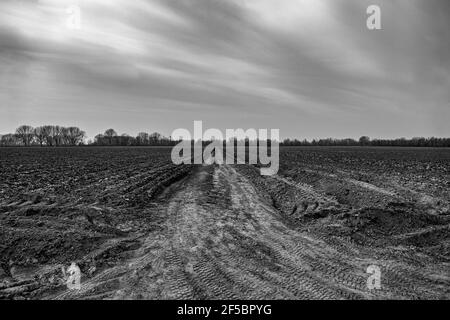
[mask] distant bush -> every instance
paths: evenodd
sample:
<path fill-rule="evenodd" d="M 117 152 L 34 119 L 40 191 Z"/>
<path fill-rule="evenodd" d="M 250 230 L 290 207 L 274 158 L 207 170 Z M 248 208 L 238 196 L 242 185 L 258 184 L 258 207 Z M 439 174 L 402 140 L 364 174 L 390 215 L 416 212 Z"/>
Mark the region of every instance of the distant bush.
<path fill-rule="evenodd" d="M 357 141 L 351 138 L 341 139 L 335 139 L 331 138 L 308 141 L 304 140 L 300 141 L 296 139 L 292 140 L 290 139 L 286 139 L 279 145 L 284 146 L 385 146 L 408 147 L 450 147 L 450 138 L 443 138 L 429 137 L 431 138 L 418 137 L 410 139 L 403 138 L 391 139 L 371 139 L 367 136 L 363 136 Z"/>

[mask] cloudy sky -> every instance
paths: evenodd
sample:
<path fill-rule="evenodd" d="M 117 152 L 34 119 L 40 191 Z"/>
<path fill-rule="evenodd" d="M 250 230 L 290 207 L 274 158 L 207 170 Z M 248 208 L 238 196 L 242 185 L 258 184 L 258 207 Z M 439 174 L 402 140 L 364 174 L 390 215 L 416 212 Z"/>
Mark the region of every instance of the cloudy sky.
<path fill-rule="evenodd" d="M 0 133 L 12 132 L 20 124 L 40 125 L 45 124 L 76 125 L 85 130 L 90 138 L 112 126 L 120 133 L 159 132 L 169 136 L 176 127 L 192 129 L 194 120 L 203 120 L 205 128 L 279 128 L 281 137 L 315 138 L 320 137 L 358 137 L 363 134 L 375 137 L 450 136 L 450 0 L 122 0 L 0 0 Z M 368 30 L 366 26 L 366 9 L 371 4 L 380 5 L 382 30 Z M 81 10 L 81 29 L 70 28 L 68 6 L 78 6 Z"/>

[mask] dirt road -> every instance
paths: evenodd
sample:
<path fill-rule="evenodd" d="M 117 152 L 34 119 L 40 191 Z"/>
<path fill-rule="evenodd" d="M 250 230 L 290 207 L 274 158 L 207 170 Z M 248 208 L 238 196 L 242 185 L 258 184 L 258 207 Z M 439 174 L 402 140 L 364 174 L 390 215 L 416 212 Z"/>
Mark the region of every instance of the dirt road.
<path fill-rule="evenodd" d="M 362 252 L 350 244 L 331 246 L 312 234 L 297 230 L 289 226 L 279 212 L 268 203 L 245 177 L 237 172 L 233 166 L 224 165 L 220 166 L 201 166 L 193 173 L 163 193 L 162 197 L 168 199 L 158 209 L 164 219 L 163 227 L 134 239 L 139 244 L 130 247 L 128 258 L 117 265 L 107 268 L 91 277 L 83 280 L 81 290 L 66 291 L 47 298 L 66 299 L 81 298 L 134 299 L 318 299 L 350 299 L 436 297 L 443 288 L 436 287 L 436 291 L 430 289 L 429 282 L 425 271 L 420 273 L 406 263 L 391 261 L 379 261 L 367 252 Z M 370 274 L 366 273 L 368 265 L 380 265 L 381 272 L 381 290 L 371 290 L 366 286 Z"/>

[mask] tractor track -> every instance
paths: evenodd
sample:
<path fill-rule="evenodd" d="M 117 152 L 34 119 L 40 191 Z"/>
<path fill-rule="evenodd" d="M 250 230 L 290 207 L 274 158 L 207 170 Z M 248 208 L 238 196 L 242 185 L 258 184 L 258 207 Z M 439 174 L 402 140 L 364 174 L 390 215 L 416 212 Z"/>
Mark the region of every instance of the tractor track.
<path fill-rule="evenodd" d="M 64 291 L 46 298 L 55 299 L 228 299 L 363 299 L 433 297 L 437 292 L 416 292 L 417 288 L 427 284 L 428 279 L 417 279 L 417 273 L 403 264 L 377 261 L 367 252 L 362 252 L 351 244 L 344 242 L 331 246 L 317 236 L 289 227 L 278 211 L 262 198 L 252 184 L 232 166 L 226 165 L 200 166 L 190 176 L 173 186 L 172 196 L 157 210 L 164 210 L 166 218 L 163 227 L 142 237 L 139 248 L 131 250 L 128 259 L 113 267 L 107 269 L 84 281 L 80 291 Z M 386 282 L 381 290 L 368 290 L 366 267 L 375 263 L 386 264 Z M 300 190 L 310 197 L 315 193 L 304 185 Z M 322 199 L 333 203 L 332 199 Z M 415 278 L 417 286 L 412 286 Z"/>

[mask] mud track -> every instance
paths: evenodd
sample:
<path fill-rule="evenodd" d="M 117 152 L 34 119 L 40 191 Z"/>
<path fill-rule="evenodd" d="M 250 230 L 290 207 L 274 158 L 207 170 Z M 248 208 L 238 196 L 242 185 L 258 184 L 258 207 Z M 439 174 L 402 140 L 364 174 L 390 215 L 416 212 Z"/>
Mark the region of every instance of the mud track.
<path fill-rule="evenodd" d="M 161 196 L 167 198 L 158 210 L 163 210 L 165 218 L 162 228 L 138 238 L 139 246 L 131 246 L 128 259 L 83 281 L 81 290 L 59 292 L 46 298 L 55 299 L 72 299 L 76 298 L 93 299 L 239 299 L 352 299 L 437 297 L 443 288 L 435 285 L 436 291 L 430 289 L 430 279 L 405 265 L 392 262 L 382 282 L 382 290 L 368 290 L 366 267 L 378 262 L 368 254 L 363 254 L 350 245 L 331 246 L 312 234 L 293 229 L 270 203 L 261 197 L 253 185 L 231 165 L 217 166 L 200 166 L 188 177 L 172 186 Z"/>

